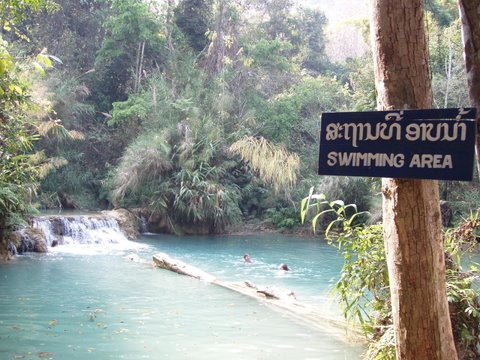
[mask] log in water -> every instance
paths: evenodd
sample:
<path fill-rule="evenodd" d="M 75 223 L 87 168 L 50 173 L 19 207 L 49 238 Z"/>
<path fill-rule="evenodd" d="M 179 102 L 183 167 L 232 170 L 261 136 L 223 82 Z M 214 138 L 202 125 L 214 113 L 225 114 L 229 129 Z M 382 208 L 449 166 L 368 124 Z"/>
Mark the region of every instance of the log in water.
<path fill-rule="evenodd" d="M 360 342 L 360 330 L 355 328 L 347 327 L 346 322 L 333 317 L 312 307 L 297 301 L 293 292 L 287 289 L 281 289 L 270 286 L 266 286 L 260 287 L 247 280 L 240 282 L 231 282 L 219 280 L 214 276 L 196 267 L 179 260 L 171 258 L 167 253 L 158 253 L 152 257 L 155 266 L 183 275 L 189 276 L 205 282 L 213 284 L 253 298 L 272 306 L 309 325 L 327 331 L 342 340 L 348 342 Z"/>

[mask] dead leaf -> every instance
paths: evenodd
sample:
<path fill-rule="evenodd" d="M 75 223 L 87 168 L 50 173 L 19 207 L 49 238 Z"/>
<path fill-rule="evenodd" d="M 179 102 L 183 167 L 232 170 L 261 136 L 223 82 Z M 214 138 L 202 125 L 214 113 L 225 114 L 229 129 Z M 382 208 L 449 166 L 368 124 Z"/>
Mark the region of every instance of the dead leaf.
<path fill-rule="evenodd" d="M 49 322 L 49 326 L 52 327 L 56 326 L 57 324 L 57 320 L 52 320 L 50 321 Z"/>

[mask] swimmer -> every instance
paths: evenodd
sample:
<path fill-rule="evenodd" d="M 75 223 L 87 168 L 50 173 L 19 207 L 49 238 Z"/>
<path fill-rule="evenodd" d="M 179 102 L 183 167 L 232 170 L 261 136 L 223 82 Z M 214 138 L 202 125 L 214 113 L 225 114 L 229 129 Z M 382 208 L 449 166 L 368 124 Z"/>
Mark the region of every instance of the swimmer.
<path fill-rule="evenodd" d="M 243 257 L 244 261 L 247 263 L 252 263 L 252 259 L 248 253 L 245 253 Z"/>
<path fill-rule="evenodd" d="M 281 263 L 278 268 L 279 269 L 277 274 L 280 275 L 285 275 L 290 269 L 287 264 L 283 263 Z"/>

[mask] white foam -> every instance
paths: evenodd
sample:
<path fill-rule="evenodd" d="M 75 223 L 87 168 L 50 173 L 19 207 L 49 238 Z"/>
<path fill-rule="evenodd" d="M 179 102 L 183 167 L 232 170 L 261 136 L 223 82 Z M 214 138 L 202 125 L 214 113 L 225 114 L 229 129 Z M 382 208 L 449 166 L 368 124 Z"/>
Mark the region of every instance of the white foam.
<path fill-rule="evenodd" d="M 144 248 L 149 246 L 128 240 L 120 228 L 116 219 L 112 218 L 99 218 L 88 216 L 73 216 L 60 217 L 56 216 L 39 218 L 34 221 L 34 226 L 43 230 L 50 252 L 59 253 L 66 253 L 88 255 L 105 254 L 115 252 L 115 253 Z M 51 246 L 56 242 L 56 246 Z M 56 225 L 52 224 L 56 221 Z"/>

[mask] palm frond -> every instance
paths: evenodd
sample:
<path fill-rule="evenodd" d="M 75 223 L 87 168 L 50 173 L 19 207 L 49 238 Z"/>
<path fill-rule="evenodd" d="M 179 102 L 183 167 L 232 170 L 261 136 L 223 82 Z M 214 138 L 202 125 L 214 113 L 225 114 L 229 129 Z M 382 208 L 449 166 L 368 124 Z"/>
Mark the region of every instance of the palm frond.
<path fill-rule="evenodd" d="M 68 164 L 68 162 L 65 158 L 61 157 L 51 157 L 53 158 L 44 159 L 44 160 L 38 167 L 38 176 L 42 179 L 46 177 L 52 170 L 57 169 L 64 166 Z"/>
<path fill-rule="evenodd" d="M 265 183 L 271 184 L 277 193 L 281 188 L 285 190 L 292 187 L 297 182 L 297 176 L 300 166 L 300 160 L 297 154 L 288 152 L 283 146 L 273 144 L 262 137 L 257 137 L 247 136 L 237 141 L 230 146 L 230 151 L 235 154 L 239 155 L 242 159 L 250 164 L 252 168 Z"/>
<path fill-rule="evenodd" d="M 74 89 L 75 96 L 78 98 L 83 99 L 87 98 L 91 93 L 90 89 L 85 85 L 83 84 L 76 86 Z"/>
<path fill-rule="evenodd" d="M 68 138 L 70 137 L 67 129 L 62 125 L 60 120 L 56 119 L 58 120 L 50 120 L 41 122 L 37 127 L 37 130 L 40 135 L 46 137 L 52 136 L 56 138 Z"/>
<path fill-rule="evenodd" d="M 122 157 L 116 173 L 115 188 L 113 195 L 114 200 L 118 201 L 122 199 L 128 191 L 134 191 L 143 185 L 159 179 L 167 173 L 172 167 L 170 156 L 171 149 L 163 136 L 156 134 L 148 134 L 139 137 L 134 143 L 129 146 Z"/>
<path fill-rule="evenodd" d="M 83 140 L 85 139 L 85 135 L 81 132 L 76 130 L 70 130 L 69 133 L 71 139 L 74 140 Z"/>

